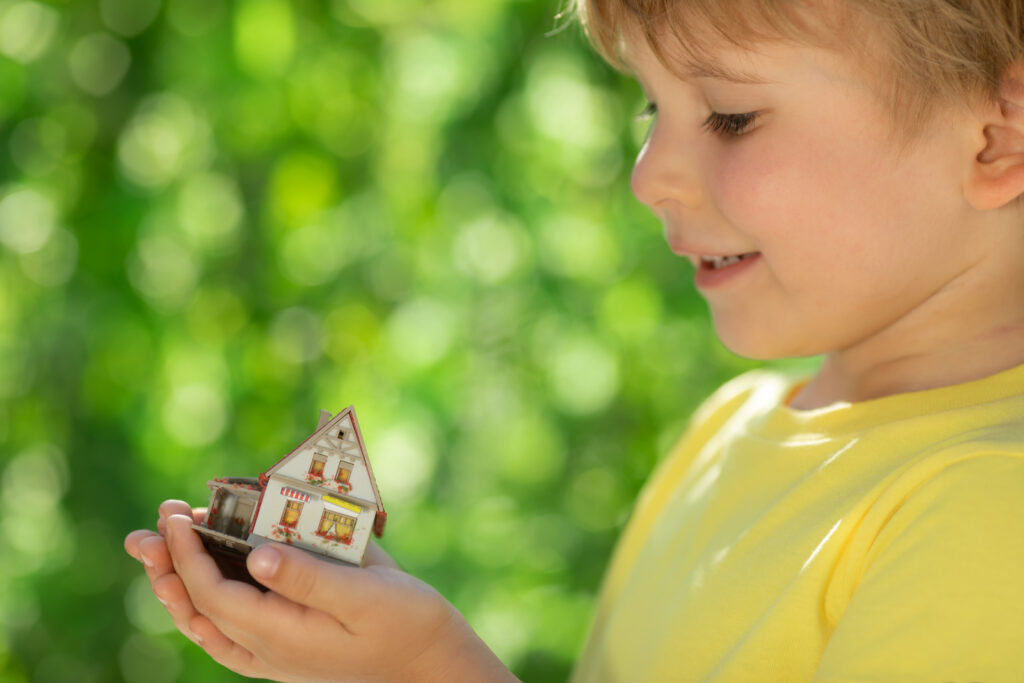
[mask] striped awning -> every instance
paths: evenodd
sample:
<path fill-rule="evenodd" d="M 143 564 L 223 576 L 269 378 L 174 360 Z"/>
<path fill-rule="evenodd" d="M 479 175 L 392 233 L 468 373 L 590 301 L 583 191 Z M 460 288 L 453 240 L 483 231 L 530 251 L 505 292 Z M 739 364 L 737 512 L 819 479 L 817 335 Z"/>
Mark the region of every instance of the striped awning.
<path fill-rule="evenodd" d="M 308 502 L 310 499 L 309 495 L 300 491 L 287 487 L 281 487 L 281 495 L 304 502 Z"/>

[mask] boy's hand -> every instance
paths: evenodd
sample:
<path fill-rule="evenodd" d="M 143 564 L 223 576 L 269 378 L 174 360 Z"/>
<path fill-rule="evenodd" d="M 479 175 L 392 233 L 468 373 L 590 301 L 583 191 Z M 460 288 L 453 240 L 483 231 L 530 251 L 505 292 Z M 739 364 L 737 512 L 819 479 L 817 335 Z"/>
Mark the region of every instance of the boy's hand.
<path fill-rule="evenodd" d="M 225 579 L 190 527 L 205 511 L 191 509 L 181 501 L 167 501 L 161 506 L 158 527 L 163 536 L 146 531 L 131 532 L 124 543 L 129 554 L 144 563 L 155 594 L 169 611 L 177 628 L 197 643 L 217 661 L 242 675 L 286 681 L 503 681 L 516 680 L 471 629 L 458 611 L 430 586 L 399 570 L 385 553 L 371 544 L 363 569 L 331 564 L 297 549 L 274 543 L 263 545 L 248 556 L 249 571 L 273 592 L 264 593 L 245 583 Z"/>
<path fill-rule="evenodd" d="M 168 611 L 177 629 L 194 641 L 198 642 L 197 636 L 191 632 L 188 623 L 190 618 L 196 614 L 183 583 L 175 573 L 164 536 L 167 518 L 174 514 L 182 514 L 192 517 L 195 524 L 201 524 L 206 515 L 206 508 L 192 509 L 185 501 L 169 500 L 161 504 L 157 524 L 157 533 L 147 530 L 137 530 L 130 533 L 125 539 L 124 547 L 131 556 L 145 565 L 145 570 L 155 595 Z"/>

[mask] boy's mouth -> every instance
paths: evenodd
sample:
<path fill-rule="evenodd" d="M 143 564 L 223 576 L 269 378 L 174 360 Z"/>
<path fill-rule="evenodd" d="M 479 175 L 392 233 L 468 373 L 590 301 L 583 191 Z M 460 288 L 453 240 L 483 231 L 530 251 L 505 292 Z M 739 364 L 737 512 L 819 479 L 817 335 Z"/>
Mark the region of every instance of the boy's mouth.
<path fill-rule="evenodd" d="M 700 268 L 707 270 L 718 270 L 735 264 L 744 259 L 757 255 L 760 252 L 751 252 L 742 254 L 725 256 L 700 256 Z"/>

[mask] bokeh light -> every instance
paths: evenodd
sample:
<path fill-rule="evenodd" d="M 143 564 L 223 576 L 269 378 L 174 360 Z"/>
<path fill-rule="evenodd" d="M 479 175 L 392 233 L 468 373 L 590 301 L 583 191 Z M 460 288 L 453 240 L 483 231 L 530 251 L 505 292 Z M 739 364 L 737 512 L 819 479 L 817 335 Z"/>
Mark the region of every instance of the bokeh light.
<path fill-rule="evenodd" d="M 30 253 L 38 250 L 45 245 L 54 230 L 57 210 L 53 201 L 42 192 L 30 187 L 13 189 L 0 200 L 0 242 L 13 251 L 22 254 Z"/>
<path fill-rule="evenodd" d="M 149 97 L 141 102 L 135 114 L 122 131 L 118 152 L 122 168 L 127 177 L 140 186 L 151 188 L 161 188 L 185 172 L 201 169 L 207 163 L 211 154 L 208 125 L 193 105 L 181 97 L 171 93 L 163 93 Z"/>
<path fill-rule="evenodd" d="M 60 17 L 57 11 L 53 8 L 37 2 L 27 2 L 6 3 L 0 7 L 0 53 L 19 62 L 31 62 L 43 55 L 56 35 Z"/>
<path fill-rule="evenodd" d="M 127 72 L 131 62 L 131 54 L 127 46 L 121 41 L 103 32 L 98 32 L 79 39 L 71 49 L 68 59 L 68 64 L 72 79 L 78 87 L 88 94 L 99 96 L 105 95 L 114 89 L 121 81 Z"/>

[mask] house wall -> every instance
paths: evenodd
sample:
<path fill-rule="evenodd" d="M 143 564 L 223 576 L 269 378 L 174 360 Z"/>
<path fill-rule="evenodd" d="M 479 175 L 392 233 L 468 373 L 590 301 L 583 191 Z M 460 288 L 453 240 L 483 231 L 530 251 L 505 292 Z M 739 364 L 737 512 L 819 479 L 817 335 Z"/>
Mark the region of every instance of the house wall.
<path fill-rule="evenodd" d="M 372 502 L 375 498 L 366 467 L 357 445 L 354 440 L 349 443 L 332 438 L 323 437 L 314 444 L 308 444 L 301 450 L 275 471 L 275 475 L 282 475 L 317 486 L 329 492 L 338 493 Z M 353 466 L 350 478 L 351 491 L 347 491 L 333 479 L 343 461 Z M 308 473 L 317 451 L 326 456 L 323 473 L 324 481 L 320 483 Z"/>
<path fill-rule="evenodd" d="M 248 542 L 257 546 L 262 538 L 284 542 L 358 565 L 362 565 L 362 559 L 371 534 L 376 508 L 367 505 L 359 514 L 355 525 L 351 544 L 347 545 L 325 539 L 315 535 L 325 508 L 322 497 L 306 488 L 302 490 L 310 495 L 310 500 L 303 504 L 297 524 L 293 529 L 282 527 L 280 523 L 289 498 L 281 494 L 282 485 L 294 488 L 294 484 L 274 476 L 269 481 L 260 510 Z"/>

